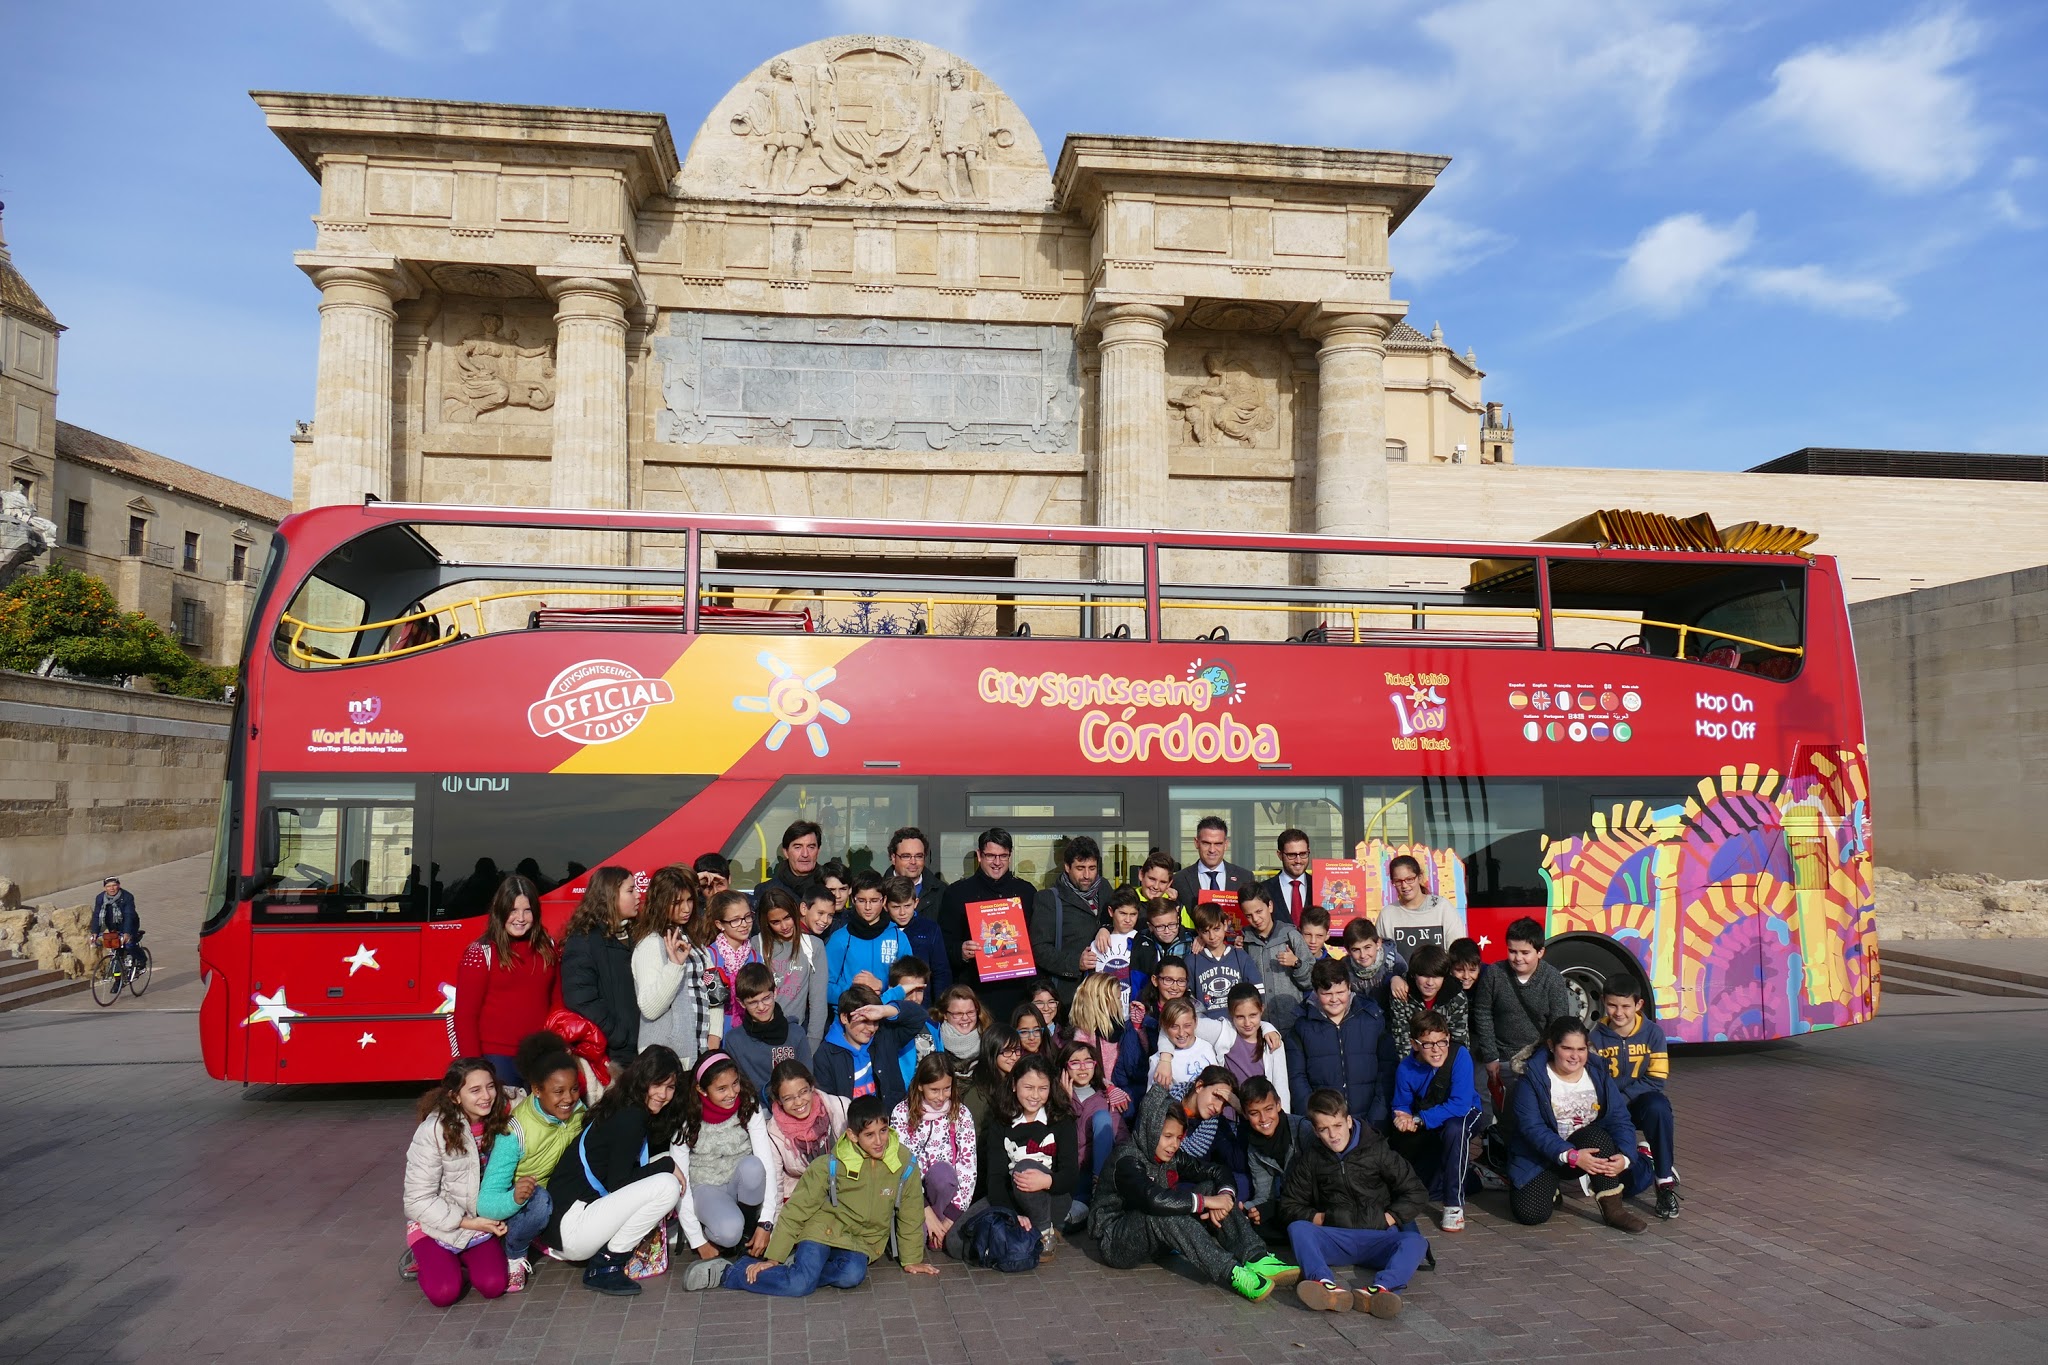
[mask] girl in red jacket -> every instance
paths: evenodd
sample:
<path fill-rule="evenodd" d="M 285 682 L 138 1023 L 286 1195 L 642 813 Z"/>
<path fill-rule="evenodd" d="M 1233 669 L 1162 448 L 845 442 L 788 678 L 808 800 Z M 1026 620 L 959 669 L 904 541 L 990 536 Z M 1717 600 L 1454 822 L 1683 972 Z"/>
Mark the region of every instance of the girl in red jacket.
<path fill-rule="evenodd" d="M 493 895 L 483 936 L 468 947 L 458 966 L 455 1004 L 452 1016 L 454 1055 L 486 1059 L 503 1085 L 520 1085 L 515 1059 L 520 1040 L 543 1029 L 550 1014 L 562 1007 L 558 949 L 539 919 L 539 891 L 533 882 L 519 874 L 505 877 Z"/>

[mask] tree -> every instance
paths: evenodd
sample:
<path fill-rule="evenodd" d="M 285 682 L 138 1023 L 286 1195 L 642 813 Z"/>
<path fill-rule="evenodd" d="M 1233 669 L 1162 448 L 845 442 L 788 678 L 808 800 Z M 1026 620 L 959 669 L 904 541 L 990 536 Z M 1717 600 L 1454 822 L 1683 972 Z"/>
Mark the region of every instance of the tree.
<path fill-rule="evenodd" d="M 0 590 L 0 667 L 34 672 L 47 660 L 72 675 L 116 681 L 147 675 L 164 692 L 218 699 L 234 671 L 197 664 L 167 631 L 140 612 L 123 612 L 104 582 L 57 564 L 37 573 L 24 575 Z"/>

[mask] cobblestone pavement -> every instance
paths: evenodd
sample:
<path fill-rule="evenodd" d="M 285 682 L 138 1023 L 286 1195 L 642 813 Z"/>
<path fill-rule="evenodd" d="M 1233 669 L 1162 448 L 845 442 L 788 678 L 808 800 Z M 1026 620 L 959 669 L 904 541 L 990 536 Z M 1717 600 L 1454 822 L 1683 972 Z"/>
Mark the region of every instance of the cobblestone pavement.
<path fill-rule="evenodd" d="M 1510 1225 L 1499 1197 L 1483 1196 L 1466 1233 L 1434 1239 L 1441 1270 L 1418 1277 L 1399 1321 L 1311 1314 L 1289 1298 L 1251 1306 L 1166 1268 L 1110 1273 L 1073 1246 L 1035 1274 L 1011 1277 L 949 1265 L 935 1282 L 883 1267 L 862 1289 L 785 1303 L 720 1291 L 690 1294 L 664 1279 L 628 1305 L 586 1293 L 564 1267 L 545 1266 L 528 1294 L 437 1311 L 395 1273 L 400 1245 L 399 1180 L 411 1098 L 404 1088 L 242 1088 L 209 1081 L 198 1067 L 188 1013 L 18 1014 L 0 1021 L 0 1360 L 465 1361 L 1088 1362 L 1401 1360 L 1406 1365 L 1561 1357 L 1744 1362 L 2039 1361 L 2048 1357 L 2047 1089 L 2038 1062 L 2048 1044 L 2048 1011 L 1892 1017 L 1839 1033 L 1676 1062 L 1685 1216 L 1633 1239 L 1605 1230 L 1582 1205 L 1537 1230 Z"/>

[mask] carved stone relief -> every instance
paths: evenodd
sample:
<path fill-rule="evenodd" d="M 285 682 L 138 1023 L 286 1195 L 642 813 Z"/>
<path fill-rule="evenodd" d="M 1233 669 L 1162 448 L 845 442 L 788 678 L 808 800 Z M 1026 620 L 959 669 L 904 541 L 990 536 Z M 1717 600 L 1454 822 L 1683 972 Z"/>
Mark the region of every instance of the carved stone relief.
<path fill-rule="evenodd" d="M 652 345 L 663 366 L 664 407 L 658 421 L 658 439 L 678 444 L 886 450 L 1029 450 L 1045 453 L 1077 450 L 1079 393 L 1070 328 L 972 322 L 751 316 L 676 312 Z"/>
<path fill-rule="evenodd" d="M 1220 337 L 1215 345 L 1176 347 L 1180 354 L 1169 356 L 1167 402 L 1176 420 L 1179 445 L 1274 448 L 1277 419 L 1277 392 L 1270 359 L 1232 346 Z"/>
<path fill-rule="evenodd" d="M 427 270 L 431 280 L 443 293 L 491 298 L 536 298 L 541 296 L 541 290 L 533 278 L 520 272 L 492 266 L 458 263 L 441 263 Z"/>
<path fill-rule="evenodd" d="M 1204 299 L 1189 308 L 1188 326 L 1215 331 L 1255 333 L 1270 333 L 1279 331 L 1292 311 L 1288 305 L 1276 302 L 1258 300 Z"/>
<path fill-rule="evenodd" d="M 968 63 L 924 43 L 889 37 L 849 36 L 818 42 L 776 57 L 720 100 L 693 143 L 678 183 L 684 193 L 703 196 L 948 203 L 1039 209 L 1050 202 L 1051 188 L 1043 152 L 1025 120 L 1005 95 Z"/>
<path fill-rule="evenodd" d="M 553 407 L 556 394 L 553 339 L 527 338 L 499 312 L 484 312 L 471 320 L 451 325 L 441 375 L 441 404 L 443 420 L 470 424 L 490 413 L 514 408 L 543 414 Z"/>

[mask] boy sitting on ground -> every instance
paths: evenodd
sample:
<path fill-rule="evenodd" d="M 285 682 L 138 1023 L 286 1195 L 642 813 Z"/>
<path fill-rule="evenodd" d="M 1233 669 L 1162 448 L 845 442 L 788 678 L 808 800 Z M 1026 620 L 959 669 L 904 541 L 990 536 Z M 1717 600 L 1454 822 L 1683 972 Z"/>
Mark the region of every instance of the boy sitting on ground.
<path fill-rule="evenodd" d="M 1675 1166 L 1675 1119 L 1665 1087 L 1669 1074 L 1668 1044 L 1658 1024 L 1642 1015 L 1643 1000 L 1632 977 L 1609 981 L 1603 995 L 1604 1018 L 1590 1030 L 1590 1049 L 1605 1062 L 1625 1100 L 1639 1140 L 1638 1147 L 1654 1168 L 1657 1217 L 1667 1220 L 1679 1217 L 1679 1184 Z"/>
<path fill-rule="evenodd" d="M 890 1129 L 887 1104 L 872 1095 L 856 1099 L 848 1109 L 846 1131 L 828 1154 L 812 1162 L 781 1209 L 764 1258 L 743 1257 L 727 1269 L 722 1281 L 725 1288 L 781 1297 L 805 1297 L 821 1285 L 851 1290 L 864 1280 L 869 1263 L 887 1254 L 898 1258 L 906 1274 L 937 1275 L 939 1269 L 925 1262 L 924 1196 L 915 1161 Z"/>
<path fill-rule="evenodd" d="M 1472 1140 L 1482 1117 L 1470 1053 L 1451 1037 L 1448 1020 L 1438 1011 L 1427 1010 L 1417 1017 L 1412 1026 L 1413 1050 L 1401 1060 L 1395 1074 L 1391 1146 L 1409 1162 L 1441 1208 L 1440 1225 L 1447 1234 L 1464 1230 L 1463 1202 Z"/>
<path fill-rule="evenodd" d="M 1281 1209 L 1301 1278 L 1297 1293 L 1304 1305 L 1324 1312 L 1357 1309 L 1388 1320 L 1401 1312 L 1400 1293 L 1430 1251 L 1422 1233 L 1405 1227 L 1428 1210 L 1427 1193 L 1411 1167 L 1367 1124 L 1353 1118 L 1342 1092 L 1321 1088 L 1310 1096 L 1306 1108 L 1316 1136 L 1297 1157 L 1282 1186 Z M 1346 1263 L 1374 1271 L 1372 1282 L 1357 1291 L 1344 1290 L 1333 1280 L 1332 1267 Z"/>

